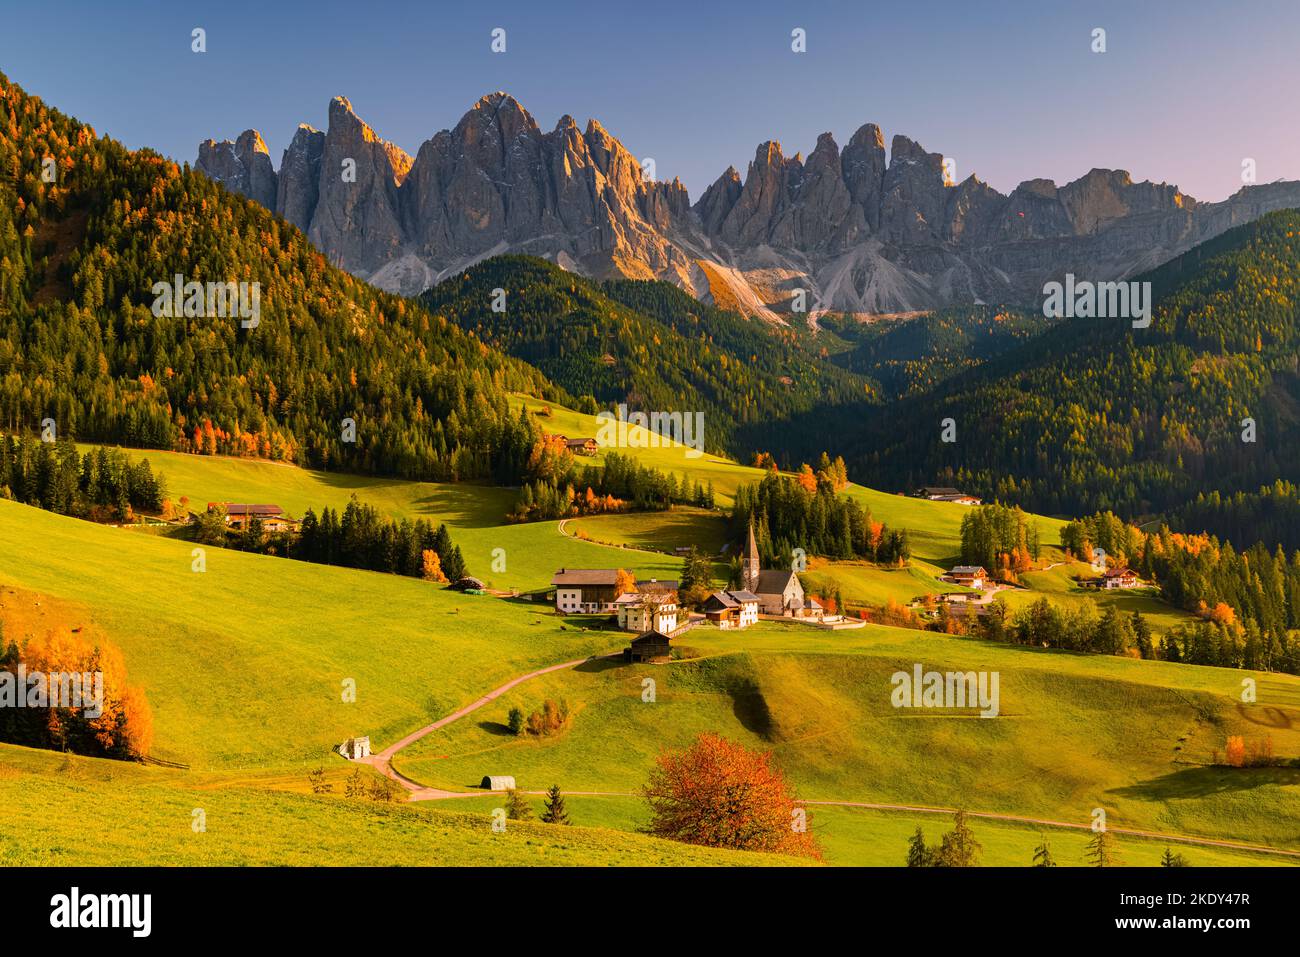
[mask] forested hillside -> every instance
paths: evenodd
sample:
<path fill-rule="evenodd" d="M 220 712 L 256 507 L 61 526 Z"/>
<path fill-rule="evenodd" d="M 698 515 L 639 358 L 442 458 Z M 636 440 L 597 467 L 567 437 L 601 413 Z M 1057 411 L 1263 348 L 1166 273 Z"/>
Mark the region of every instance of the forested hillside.
<path fill-rule="evenodd" d="M 860 322 L 852 317 L 825 317 L 818 321 L 823 330 L 845 340 L 848 347 L 833 356 L 834 363 L 862 375 L 880 384 L 882 400 L 889 400 L 927 392 L 945 380 L 1024 344 L 1030 339 L 1051 329 L 1055 322 L 1029 310 L 1009 307 L 968 306 L 956 307 L 900 321 L 881 324 Z"/>
<path fill-rule="evenodd" d="M 927 392 L 896 403 L 885 414 L 863 407 L 859 426 L 840 436 L 853 478 L 881 488 L 950 483 L 975 494 L 1017 503 L 1039 512 L 1076 514 L 1109 509 L 1130 518 L 1180 508 L 1203 491 L 1253 491 L 1282 477 L 1300 476 L 1300 212 L 1284 210 L 1232 231 L 1150 274 L 1157 302 L 1150 328 L 1134 329 L 1129 319 L 1073 319 Z M 951 417 L 956 424 L 956 442 L 941 442 L 942 420 Z M 791 435 L 809 434 L 824 418 L 814 415 Z M 1247 418 L 1254 421 L 1253 443 L 1249 438 Z"/>
<path fill-rule="evenodd" d="M 836 406 L 860 399 L 874 391 L 867 381 L 813 354 L 805 337 L 705 305 L 665 282 L 615 281 L 599 284 L 532 257 L 504 256 L 488 260 L 435 286 L 423 297 L 429 308 L 512 355 L 529 362 L 580 400 L 585 412 L 625 401 L 632 409 L 704 412 L 706 447 L 742 455 L 778 442 L 788 417 L 820 405 Z M 505 292 L 502 310 L 493 311 L 495 289 Z"/>
<path fill-rule="evenodd" d="M 562 397 L 536 370 L 492 350 L 411 301 L 384 294 L 327 263 L 300 231 L 253 203 L 150 151 L 133 152 L 49 107 L 0 76 L 0 430 L 33 432 L 48 417 L 62 436 L 184 451 L 258 456 L 309 465 L 441 480 L 495 475 L 506 482 L 528 478 L 526 460 L 537 439 L 536 429 L 508 411 L 507 391 Z M 185 281 L 260 284 L 260 318 L 247 328 L 237 316 L 154 316 L 152 286 L 178 275 Z M 343 419 L 355 420 L 355 441 L 346 441 Z"/>

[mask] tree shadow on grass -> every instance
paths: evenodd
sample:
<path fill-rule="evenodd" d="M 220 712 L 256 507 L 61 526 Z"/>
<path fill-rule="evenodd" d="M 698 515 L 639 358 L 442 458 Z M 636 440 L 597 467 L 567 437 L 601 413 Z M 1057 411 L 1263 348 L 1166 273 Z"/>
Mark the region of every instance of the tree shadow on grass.
<path fill-rule="evenodd" d="M 1238 716 L 1244 720 L 1254 724 L 1281 730 L 1291 730 L 1295 724 L 1295 718 L 1291 710 L 1271 706 L 1255 707 L 1247 707 L 1241 703 L 1237 703 L 1236 708 Z"/>
<path fill-rule="evenodd" d="M 598 657 L 592 658 L 573 668 L 574 672 L 587 673 L 600 673 L 625 666 L 620 654 L 613 657 Z M 634 636 L 630 635 L 629 639 Z"/>
<path fill-rule="evenodd" d="M 1150 801 L 1189 800 L 1200 799 L 1220 794 L 1239 793 L 1270 785 L 1300 785 L 1300 767 L 1266 767 L 1244 768 L 1214 767 L 1188 767 L 1139 783 L 1119 788 L 1110 789 L 1108 793 L 1118 796 Z"/>
<path fill-rule="evenodd" d="M 516 737 L 515 733 L 505 724 L 500 722 L 484 720 L 478 723 L 479 728 L 484 731 L 495 736 Z"/>
<path fill-rule="evenodd" d="M 726 692 L 732 698 L 733 713 L 739 723 L 748 731 L 766 740 L 770 740 L 774 731 L 774 721 L 766 698 L 754 680 L 748 677 L 738 677 L 727 683 Z"/>

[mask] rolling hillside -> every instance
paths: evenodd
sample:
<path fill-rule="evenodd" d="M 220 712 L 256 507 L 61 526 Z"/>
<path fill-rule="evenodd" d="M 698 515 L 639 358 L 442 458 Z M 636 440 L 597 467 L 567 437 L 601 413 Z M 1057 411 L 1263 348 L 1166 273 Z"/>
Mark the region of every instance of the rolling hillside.
<path fill-rule="evenodd" d="M 4 830 L 0 832 L 0 864 L 7 866 L 109 866 L 132 864 L 175 866 L 636 866 L 798 866 L 805 863 L 783 856 L 699 848 L 606 827 L 555 827 L 535 822 L 510 821 L 504 832 L 492 831 L 492 809 L 501 805 L 499 796 L 478 810 L 389 803 L 280 791 L 253 780 L 229 785 L 153 769 L 0 746 L 0 798 L 4 805 Z M 204 831 L 193 831 L 194 811 L 202 811 Z M 342 789 L 342 775 L 337 775 L 336 792 Z"/>
<path fill-rule="evenodd" d="M 1240 672 L 1116 658 L 1065 655 L 885 627 L 823 636 L 795 626 L 765 623 L 742 635 L 696 630 L 681 640 L 701 657 L 657 667 L 594 662 L 520 687 L 485 708 L 482 720 L 460 723 L 422 739 L 397 758 L 402 773 L 438 787 L 463 788 L 488 771 L 514 774 L 522 788 L 540 789 L 558 779 L 574 790 L 635 792 L 661 746 L 684 746 L 696 732 L 709 729 L 774 753 L 806 799 L 957 807 L 1087 823 L 1094 807 L 1106 807 L 1110 825 L 1300 849 L 1300 768 L 1234 769 L 1208 766 L 1227 735 L 1271 736 L 1277 754 L 1300 754 L 1300 678 L 1258 673 L 1259 704 L 1242 705 Z M 988 670 L 1000 673 L 1001 713 L 996 719 L 891 708 L 892 674 L 917 662 L 929 670 Z M 510 707 L 536 710 L 545 698 L 565 699 L 575 714 L 570 729 L 553 738 L 514 738 L 504 727 Z M 656 702 L 643 702 L 642 683 L 647 676 L 656 682 Z"/>
<path fill-rule="evenodd" d="M 1247 807 L 1225 771 L 1195 766 L 1223 733 L 1247 720 L 1222 705 L 1240 673 L 1108 658 L 1060 655 L 875 626 L 853 633 L 825 634 L 794 626 L 767 625 L 738 637 L 698 631 L 682 642 L 707 656 L 663 670 L 593 665 L 523 685 L 485 710 L 399 755 L 399 768 L 419 780 L 461 788 L 486 773 L 515 773 L 523 787 L 635 791 L 655 751 L 707 727 L 776 752 L 806 798 L 909 801 L 1074 821 L 1097 801 L 1130 826 L 1288 846 L 1289 770 L 1256 771 Z M 43 831 L 55 843 L 91 800 L 134 808 L 156 803 L 232 816 L 266 800 L 262 788 L 301 790 L 307 768 L 337 764 L 328 749 L 349 734 L 370 733 L 378 747 L 533 667 L 622 647 L 624 636 L 576 628 L 527 603 L 460 595 L 411 579 L 209 549 L 206 573 L 191 572 L 188 543 L 69 519 L 10 503 L 0 503 L 0 584 L 0 610 L 21 636 L 41 627 L 89 627 L 124 649 L 131 681 L 143 684 L 155 713 L 157 756 L 191 765 L 155 788 L 65 781 L 64 770 L 37 787 L 50 808 Z M 888 672 L 916 659 L 936 667 L 997 668 L 1003 672 L 1005 716 L 995 721 L 897 717 L 880 698 Z M 290 793 L 270 801 L 271 838 L 262 857 L 221 841 L 205 860 L 249 863 L 300 859 L 288 849 L 304 820 L 328 833 L 370 813 L 409 827 L 405 809 L 357 810 Z M 898 818 L 832 808 L 824 819 L 841 824 L 827 839 L 835 863 L 887 862 L 883 837 L 898 830 Z M 500 737 L 506 709 L 513 704 L 535 708 L 546 694 L 566 697 L 578 710 L 572 731 L 540 746 Z M 182 818 L 179 834 L 148 843 L 114 830 L 99 855 L 59 859 L 195 861 Z M 178 470 L 177 489 L 221 464 L 224 481 L 245 471 L 298 476 L 297 495 L 314 495 L 321 476 L 264 463 L 189 457 L 195 473 Z M 439 823 L 447 860 L 472 863 L 481 817 Z M 1285 714 L 1295 707 L 1294 679 L 1261 675 L 1261 700 Z M 11 748 L 0 759 L 1 779 L 32 793 L 29 777 L 49 774 L 11 756 Z M 623 860 L 615 838 L 601 837 L 588 853 L 548 858 L 562 862 Z M 1002 854 L 1022 858 L 1033 829 L 997 825 Z M 641 710 L 640 679 L 650 674 L 660 683 L 659 710 Z M 1046 747 L 1086 748 L 1094 763 L 1053 762 Z M 415 509 L 434 489 L 387 491 Z M 626 811 L 589 819 L 598 826 L 626 827 Z M 357 703 L 340 703 L 341 679 L 356 679 Z M 108 768 L 110 782 L 136 770 Z"/>

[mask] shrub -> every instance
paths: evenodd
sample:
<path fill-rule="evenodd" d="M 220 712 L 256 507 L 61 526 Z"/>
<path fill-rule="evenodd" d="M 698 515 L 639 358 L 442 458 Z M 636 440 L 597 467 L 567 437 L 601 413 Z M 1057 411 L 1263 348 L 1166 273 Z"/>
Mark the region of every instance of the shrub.
<path fill-rule="evenodd" d="M 523 733 L 525 725 L 526 717 L 521 708 L 515 707 L 510 710 L 507 723 L 511 733 L 517 736 Z"/>

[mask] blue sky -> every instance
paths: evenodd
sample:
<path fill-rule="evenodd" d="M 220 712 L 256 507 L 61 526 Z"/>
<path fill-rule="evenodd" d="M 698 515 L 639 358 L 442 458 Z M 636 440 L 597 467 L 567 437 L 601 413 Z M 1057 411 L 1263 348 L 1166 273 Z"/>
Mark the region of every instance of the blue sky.
<path fill-rule="evenodd" d="M 1290 0 L 1098 2 L 819 2 L 613 2 L 371 3 L 322 0 L 313 3 L 13 2 L 0 3 L 0 71 L 61 109 L 132 146 L 148 146 L 192 163 L 201 138 L 232 138 L 249 126 L 261 130 L 276 163 L 299 121 L 324 128 L 329 98 L 346 94 L 364 120 L 412 154 L 437 130 L 452 126 L 479 96 L 501 88 L 515 95 L 547 130 L 566 112 L 583 124 L 594 115 L 638 157 L 654 157 L 659 178 L 682 177 L 694 199 L 730 164 L 744 172 L 758 142 L 777 138 L 789 154 L 811 151 L 820 132 L 832 131 L 841 147 L 862 122 L 878 122 L 888 138 L 901 132 L 956 160 L 959 179 L 973 172 L 1002 191 L 1039 175 L 1064 184 L 1095 166 L 1129 169 L 1136 178 L 1176 183 L 1197 199 L 1220 200 L 1239 188 L 1242 159 L 1256 159 L 1259 181 L 1300 177 L 1300 120 L 1294 105 L 1300 81 L 1300 4 Z M 191 53 L 189 32 L 198 25 L 207 31 L 208 53 Z M 494 55 L 488 48 L 493 27 L 507 29 L 507 53 Z M 807 30 L 807 54 L 790 52 L 790 31 Z M 1107 30 L 1107 53 L 1090 51 L 1094 27 Z"/>

